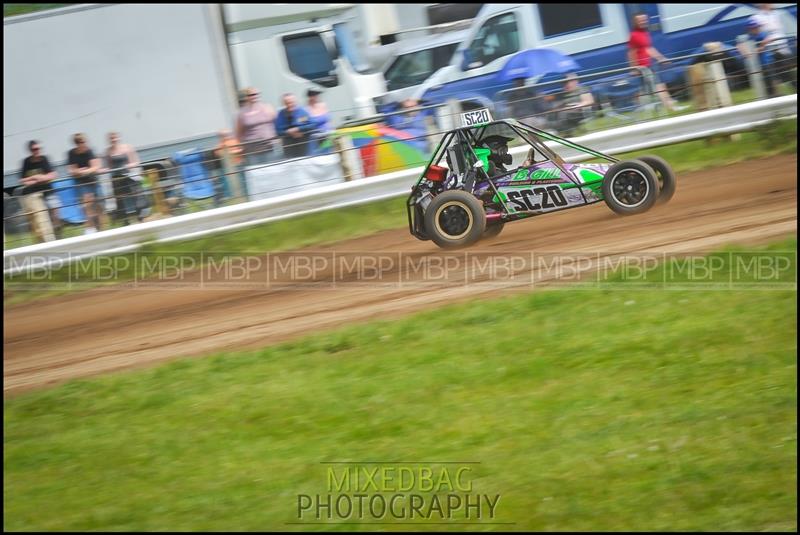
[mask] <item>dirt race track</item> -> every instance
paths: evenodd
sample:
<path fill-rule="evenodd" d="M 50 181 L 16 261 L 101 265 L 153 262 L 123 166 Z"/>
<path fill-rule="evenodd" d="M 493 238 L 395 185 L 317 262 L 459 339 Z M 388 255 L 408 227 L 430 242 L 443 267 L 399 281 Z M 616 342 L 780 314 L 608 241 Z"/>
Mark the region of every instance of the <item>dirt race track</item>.
<path fill-rule="evenodd" d="M 145 365 L 181 356 L 197 356 L 231 349 L 260 347 L 345 323 L 398 316 L 418 310 L 485 295 L 516 291 L 512 285 L 500 291 L 486 276 L 469 285 L 455 276 L 450 283 L 427 286 L 411 282 L 399 285 L 349 284 L 325 285 L 321 288 L 302 283 L 267 289 L 196 289 L 174 288 L 157 282 L 137 288 L 123 287 L 96 289 L 4 309 L 4 394 L 60 383 L 67 379 Z M 677 193 L 670 203 L 641 216 L 618 218 L 602 203 L 510 224 L 497 239 L 480 243 L 469 252 L 484 252 L 493 257 L 513 255 L 523 259 L 532 252 L 554 252 L 611 254 L 645 252 L 673 254 L 713 251 L 726 243 L 756 244 L 796 233 L 797 217 L 796 154 L 679 176 Z M 442 254 L 431 242 L 417 241 L 404 228 L 313 249 L 317 252 L 347 257 L 347 252 L 382 252 L 428 258 Z M 515 275 L 526 286 L 547 280 L 548 274 L 531 262 L 518 269 Z M 186 281 L 198 280 L 199 274 L 188 274 Z"/>

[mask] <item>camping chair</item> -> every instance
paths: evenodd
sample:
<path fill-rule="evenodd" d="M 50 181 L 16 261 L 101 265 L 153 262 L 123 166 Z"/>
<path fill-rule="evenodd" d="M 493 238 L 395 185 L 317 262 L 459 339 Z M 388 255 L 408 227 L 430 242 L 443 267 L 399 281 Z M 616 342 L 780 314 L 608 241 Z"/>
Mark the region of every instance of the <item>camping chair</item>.
<path fill-rule="evenodd" d="M 205 151 L 190 150 L 177 152 L 172 159 L 179 165 L 180 174 L 183 184 L 183 198 L 190 200 L 201 200 L 215 197 L 215 189 L 214 184 L 204 163 Z"/>
<path fill-rule="evenodd" d="M 62 206 L 58 210 L 60 219 L 65 222 L 72 224 L 81 224 L 86 222 L 86 218 L 77 191 L 77 187 L 74 178 L 67 178 L 52 181 L 51 184 Z"/>
<path fill-rule="evenodd" d="M 633 115 L 646 109 L 639 102 L 639 97 L 642 89 L 641 80 L 637 77 L 630 75 L 623 75 L 605 83 L 598 91 L 601 95 L 600 101 L 604 103 L 603 109 L 606 116 L 628 121 L 634 119 Z"/>

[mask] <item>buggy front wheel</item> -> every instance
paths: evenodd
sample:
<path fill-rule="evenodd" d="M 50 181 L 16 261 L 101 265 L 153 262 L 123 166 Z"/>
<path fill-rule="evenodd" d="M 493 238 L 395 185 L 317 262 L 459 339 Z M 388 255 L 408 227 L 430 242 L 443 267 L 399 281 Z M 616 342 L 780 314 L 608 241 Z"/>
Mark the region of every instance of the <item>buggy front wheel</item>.
<path fill-rule="evenodd" d="M 426 209 L 424 221 L 426 234 L 441 248 L 451 248 L 466 247 L 478 241 L 482 236 L 486 227 L 486 217 L 482 203 L 472 194 L 458 190 L 450 190 L 441 193 L 434 198 Z"/>
<path fill-rule="evenodd" d="M 607 206 L 616 213 L 622 215 L 631 215 L 646 212 L 655 204 L 659 194 L 659 185 L 658 180 L 652 168 L 644 162 L 636 160 L 618 162 L 611 166 L 605 174 L 602 184 L 602 192 Z"/>

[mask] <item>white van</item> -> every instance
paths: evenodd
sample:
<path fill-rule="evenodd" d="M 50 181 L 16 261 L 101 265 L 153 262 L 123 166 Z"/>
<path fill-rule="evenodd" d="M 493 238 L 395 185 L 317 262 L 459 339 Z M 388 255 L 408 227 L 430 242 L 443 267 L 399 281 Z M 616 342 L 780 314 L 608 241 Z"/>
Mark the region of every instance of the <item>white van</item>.
<path fill-rule="evenodd" d="M 408 98 L 418 98 L 422 95 L 419 90 L 425 82 L 438 71 L 450 64 L 452 58 L 457 48 L 468 35 L 468 30 L 462 30 L 400 41 L 392 56 L 381 69 L 386 83 L 387 92 L 379 100 L 381 104 L 400 102 Z"/>

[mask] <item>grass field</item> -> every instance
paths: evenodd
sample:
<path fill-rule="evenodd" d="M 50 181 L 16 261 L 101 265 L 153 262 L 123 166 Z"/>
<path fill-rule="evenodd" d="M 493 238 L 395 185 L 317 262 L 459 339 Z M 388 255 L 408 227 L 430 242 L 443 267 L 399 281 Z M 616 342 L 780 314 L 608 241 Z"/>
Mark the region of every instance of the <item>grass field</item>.
<path fill-rule="evenodd" d="M 139 252 L 156 253 L 244 253 L 290 250 L 329 243 L 371 234 L 378 231 L 407 226 L 407 217 L 403 199 L 397 198 L 348 208 L 323 212 L 187 241 L 146 245 Z M 619 156 L 623 158 L 644 154 L 657 154 L 669 161 L 677 172 L 695 171 L 778 154 L 797 153 L 797 130 L 795 121 L 787 121 L 742 134 L 738 140 L 722 139 L 695 141 L 640 151 Z M 16 290 L 10 289 L 22 279 L 5 276 L 4 306 L 15 304 L 70 291 L 61 282 L 69 279 L 69 269 L 53 272 L 50 279 L 56 283 L 49 287 L 38 284 L 35 290 L 18 285 Z M 116 281 L 121 282 L 133 279 L 136 275 L 136 262 L 130 262 L 131 269 L 117 273 Z"/>
<path fill-rule="evenodd" d="M 376 322 L 320 334 L 267 349 L 176 361 L 151 369 L 71 382 L 53 389 L 23 395 L 4 402 L 4 529 L 9 530 L 258 530 L 297 529 L 297 494 L 326 493 L 325 464 L 331 461 L 474 461 L 473 491 L 501 495 L 494 521 L 514 524 L 470 527 L 489 530 L 793 530 L 797 529 L 796 291 L 662 291 L 626 289 L 622 282 L 617 288 L 543 291 L 498 300 L 447 307 L 391 322 Z M 303 529 L 409 529 L 409 525 L 394 526 L 304 525 Z M 796 251 L 796 238 L 773 245 L 770 249 Z M 426 529 L 456 529 L 470 526 L 426 526 Z"/>

